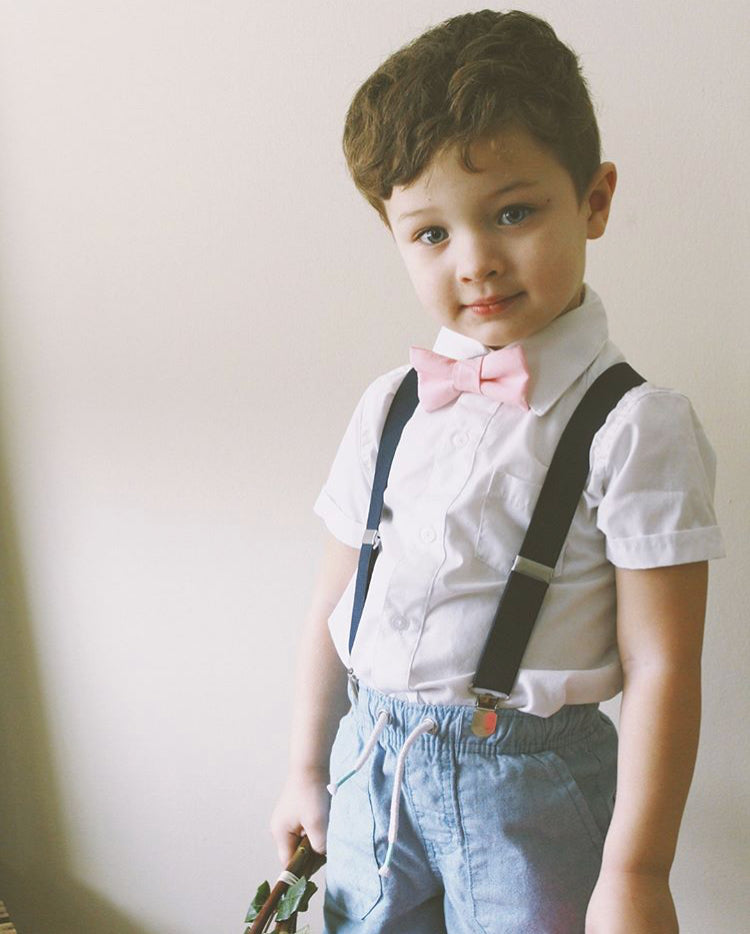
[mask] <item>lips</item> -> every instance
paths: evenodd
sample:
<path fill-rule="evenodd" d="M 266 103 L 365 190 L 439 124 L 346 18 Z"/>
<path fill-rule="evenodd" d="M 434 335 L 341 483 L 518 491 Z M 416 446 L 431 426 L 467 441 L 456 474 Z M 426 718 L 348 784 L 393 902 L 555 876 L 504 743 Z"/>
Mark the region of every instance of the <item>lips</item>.
<path fill-rule="evenodd" d="M 479 315 L 486 316 L 501 313 L 508 309 L 523 293 L 519 292 L 505 297 L 496 295 L 474 300 L 463 307 Z"/>

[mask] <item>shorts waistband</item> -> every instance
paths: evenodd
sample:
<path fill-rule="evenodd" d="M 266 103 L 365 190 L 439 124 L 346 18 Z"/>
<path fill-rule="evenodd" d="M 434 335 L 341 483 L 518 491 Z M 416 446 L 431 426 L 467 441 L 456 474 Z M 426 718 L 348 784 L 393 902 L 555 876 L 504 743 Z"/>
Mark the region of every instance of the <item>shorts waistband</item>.
<path fill-rule="evenodd" d="M 471 723 L 475 708 L 473 704 L 461 705 L 440 705 L 407 701 L 386 694 L 360 683 L 356 694 L 350 683 L 349 690 L 353 716 L 360 732 L 367 736 L 372 731 L 382 710 L 388 714 L 388 720 L 380 735 L 380 742 L 397 750 L 401 748 L 407 736 L 426 718 L 432 719 L 437 725 L 436 731 L 422 734 L 419 741 L 438 751 L 441 747 L 470 750 L 482 753 L 531 754 L 581 741 L 601 726 L 603 717 L 596 703 L 565 706 L 549 717 L 542 717 L 510 708 L 497 708 L 497 726 L 491 736 L 479 737 L 471 733 Z"/>

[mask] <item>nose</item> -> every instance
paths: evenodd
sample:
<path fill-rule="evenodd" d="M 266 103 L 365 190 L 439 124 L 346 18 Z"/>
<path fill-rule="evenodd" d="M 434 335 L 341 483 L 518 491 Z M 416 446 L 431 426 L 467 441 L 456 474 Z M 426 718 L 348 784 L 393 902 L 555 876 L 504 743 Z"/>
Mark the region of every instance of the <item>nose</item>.
<path fill-rule="evenodd" d="M 473 233 L 463 237 L 459 246 L 456 270 L 457 278 L 463 283 L 478 282 L 496 276 L 501 272 L 502 262 L 497 246 L 489 237 L 480 233 Z"/>

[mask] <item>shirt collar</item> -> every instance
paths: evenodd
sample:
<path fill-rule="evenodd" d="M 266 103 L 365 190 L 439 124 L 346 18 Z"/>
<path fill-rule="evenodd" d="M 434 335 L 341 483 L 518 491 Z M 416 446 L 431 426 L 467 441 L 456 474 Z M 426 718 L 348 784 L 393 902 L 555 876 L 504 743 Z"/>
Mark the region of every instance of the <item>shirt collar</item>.
<path fill-rule="evenodd" d="M 518 342 L 524 349 L 531 376 L 528 400 L 530 408 L 538 415 L 546 413 L 571 385 L 592 363 L 608 339 L 606 315 L 601 299 L 589 286 L 585 286 L 584 301 L 576 308 L 558 317 L 540 331 Z M 442 326 L 438 334 L 433 348 L 435 352 L 458 359 L 464 359 L 489 353 L 490 349 L 477 340 Z"/>

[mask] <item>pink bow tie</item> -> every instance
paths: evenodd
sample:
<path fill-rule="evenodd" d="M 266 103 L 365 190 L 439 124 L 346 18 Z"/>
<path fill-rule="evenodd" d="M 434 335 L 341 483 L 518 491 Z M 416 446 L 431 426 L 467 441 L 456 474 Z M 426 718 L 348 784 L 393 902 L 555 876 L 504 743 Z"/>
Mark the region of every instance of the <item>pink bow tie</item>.
<path fill-rule="evenodd" d="M 478 393 L 496 401 L 506 402 L 528 408 L 526 391 L 529 380 L 529 373 L 523 349 L 517 345 L 492 351 L 485 355 L 462 360 L 453 359 L 422 348 L 414 347 L 410 348 L 410 361 L 418 375 L 418 394 L 420 402 L 427 411 L 432 411 L 451 402 L 463 392 Z"/>

